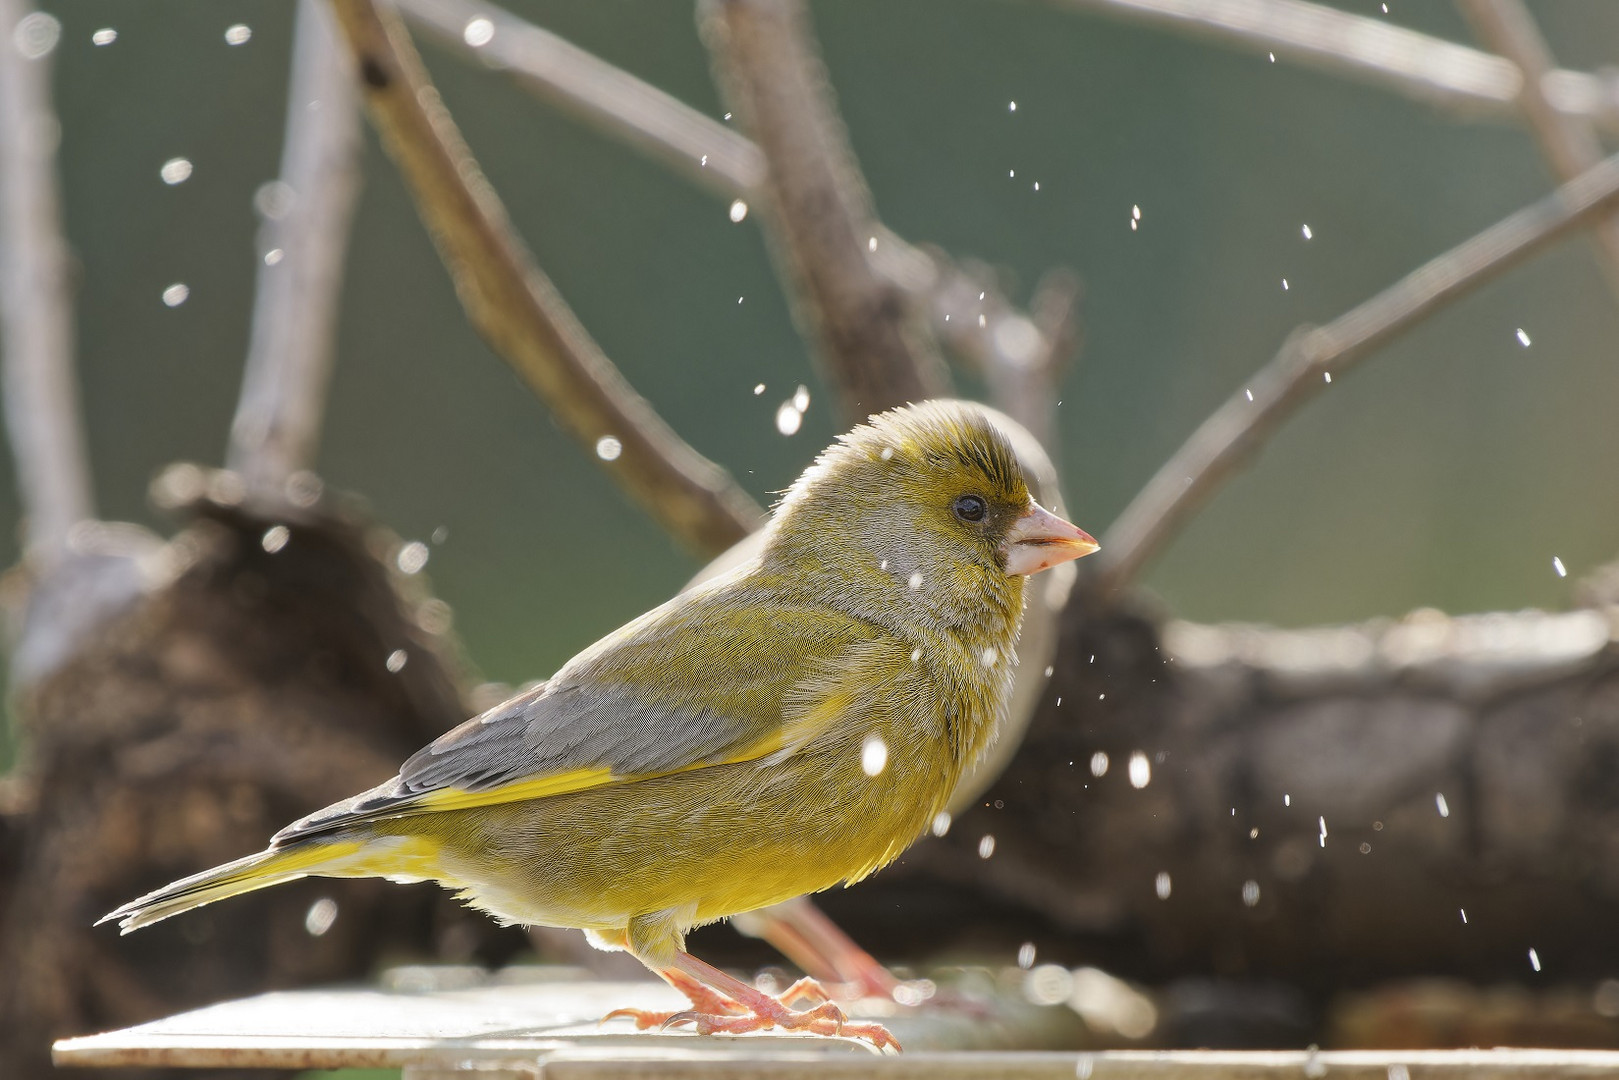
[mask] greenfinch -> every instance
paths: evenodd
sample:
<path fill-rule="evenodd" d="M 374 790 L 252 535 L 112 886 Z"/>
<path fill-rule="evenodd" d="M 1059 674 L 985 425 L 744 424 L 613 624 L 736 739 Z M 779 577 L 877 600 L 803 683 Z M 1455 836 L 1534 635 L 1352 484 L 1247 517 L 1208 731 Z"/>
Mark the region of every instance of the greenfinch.
<path fill-rule="evenodd" d="M 876 415 L 825 450 L 778 502 L 757 556 L 626 624 L 571 659 L 550 680 L 453 729 L 408 759 L 393 779 L 287 826 L 259 853 L 170 884 L 109 913 L 126 932 L 223 898 L 311 875 L 437 881 L 503 922 L 583 929 L 598 947 L 626 950 L 690 999 L 693 1008 L 672 1015 L 625 1011 L 642 1026 L 690 1022 L 702 1033 L 779 1029 L 894 1043 L 879 1024 L 853 1023 L 808 979 L 773 997 L 685 952 L 684 935 L 695 926 L 862 878 L 896 858 L 946 805 L 959 782 L 993 743 L 1010 695 L 1026 576 L 1097 550 L 1090 535 L 1035 503 L 1010 443 L 977 405 L 940 400 Z"/>

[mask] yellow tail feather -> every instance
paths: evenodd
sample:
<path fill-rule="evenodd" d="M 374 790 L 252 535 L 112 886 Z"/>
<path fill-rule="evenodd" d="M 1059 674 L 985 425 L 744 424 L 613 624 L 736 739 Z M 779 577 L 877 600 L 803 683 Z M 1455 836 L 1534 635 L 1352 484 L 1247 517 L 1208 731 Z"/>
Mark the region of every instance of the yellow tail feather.
<path fill-rule="evenodd" d="M 124 934 L 169 917 L 219 900 L 315 874 L 336 872 L 342 875 L 344 861 L 352 858 L 365 845 L 356 841 L 317 842 L 264 851 L 174 882 L 126 904 L 98 920 L 96 925 L 116 920 Z"/>

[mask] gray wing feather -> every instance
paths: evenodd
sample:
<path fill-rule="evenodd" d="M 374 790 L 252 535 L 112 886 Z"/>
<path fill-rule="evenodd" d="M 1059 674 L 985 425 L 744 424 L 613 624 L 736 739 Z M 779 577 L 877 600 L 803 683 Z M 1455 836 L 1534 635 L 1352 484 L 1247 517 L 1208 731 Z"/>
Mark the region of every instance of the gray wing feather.
<path fill-rule="evenodd" d="M 408 812 L 408 804 L 423 794 L 447 788 L 484 792 L 527 777 L 582 769 L 607 768 L 620 777 L 653 774 L 724 759 L 735 745 L 740 725 L 710 710 L 685 708 L 647 698 L 646 693 L 610 685 L 557 684 L 554 680 L 505 702 L 453 729 L 410 757 L 393 780 L 289 825 L 273 838 L 278 843 L 299 839 L 366 819 L 389 816 L 390 811 Z"/>

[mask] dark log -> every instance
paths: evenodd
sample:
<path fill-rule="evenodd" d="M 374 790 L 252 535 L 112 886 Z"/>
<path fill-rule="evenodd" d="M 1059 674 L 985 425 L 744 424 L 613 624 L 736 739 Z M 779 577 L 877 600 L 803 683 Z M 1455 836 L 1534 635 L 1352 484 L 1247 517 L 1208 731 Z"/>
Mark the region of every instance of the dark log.
<path fill-rule="evenodd" d="M 403 757 L 466 715 L 457 691 L 455 654 L 447 639 L 447 608 L 391 566 L 399 541 L 331 500 L 308 506 L 243 506 L 233 475 L 170 472 L 159 484 L 194 519 L 164 551 L 173 577 L 95 633 L 74 659 L 32 688 L 23 702 L 29 761 L 18 813 L 8 814 L 9 898 L 0 919 L 0 1075 L 18 1080 L 57 1075 L 48 1064 L 49 1039 L 134 1023 L 205 1003 L 273 988 L 366 977 L 382 956 L 467 958 L 487 945 L 490 959 L 522 941 L 497 937 L 489 921 L 451 907 L 439 889 L 313 879 L 198 911 L 126 938 L 93 920 L 119 903 L 177 878 L 260 849 L 275 830 L 298 816 L 389 777 Z M 322 935 L 309 911 L 322 897 L 337 900 L 336 916 Z M 399 648 L 408 661 L 395 673 L 386 661 Z M 277 548 L 273 525 L 288 531 Z"/>
<path fill-rule="evenodd" d="M 1009 953 L 1029 939 L 1050 959 L 1098 964 L 1117 974 L 1153 982 L 1193 976 L 1282 981 L 1312 996 L 1397 978 L 1437 974 L 1483 981 L 1576 981 L 1613 975 L 1619 961 L 1619 606 L 1590 591 L 1591 607 L 1560 615 L 1532 612 L 1451 618 L 1432 611 L 1360 626 L 1287 632 L 1254 627 L 1200 627 L 1072 604 L 1049 693 L 1006 773 L 943 839 L 926 839 L 872 883 L 828 897 L 828 911 L 881 956 L 912 957 L 959 947 L 969 927 L 975 945 Z M 1096 754 L 1108 755 L 1105 775 L 1092 775 Z M 983 837 L 994 836 L 993 855 L 981 858 Z"/>

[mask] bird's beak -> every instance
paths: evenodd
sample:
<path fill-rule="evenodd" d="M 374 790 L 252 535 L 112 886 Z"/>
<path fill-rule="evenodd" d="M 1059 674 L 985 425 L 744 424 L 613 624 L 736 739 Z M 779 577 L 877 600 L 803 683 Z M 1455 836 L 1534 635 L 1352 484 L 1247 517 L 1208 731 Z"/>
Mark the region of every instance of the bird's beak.
<path fill-rule="evenodd" d="M 1006 568 L 1009 575 L 1029 575 L 1096 552 L 1100 546 L 1089 534 L 1060 517 L 1053 514 L 1031 500 L 1030 510 L 1013 522 L 1002 546 L 1006 559 Z"/>

